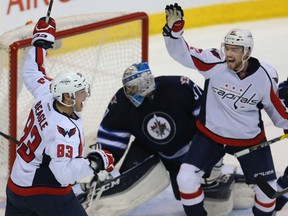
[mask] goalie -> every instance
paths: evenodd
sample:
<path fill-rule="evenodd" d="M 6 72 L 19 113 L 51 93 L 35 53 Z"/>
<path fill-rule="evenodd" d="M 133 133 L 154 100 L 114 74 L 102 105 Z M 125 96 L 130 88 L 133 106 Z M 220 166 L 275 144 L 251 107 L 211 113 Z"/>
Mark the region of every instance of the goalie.
<path fill-rule="evenodd" d="M 143 62 L 139 64 L 134 64 L 125 70 L 122 81 L 124 87 L 119 89 L 110 102 L 100 125 L 97 137 L 97 145 L 110 151 L 113 155 L 116 164 L 126 151 L 131 136 L 135 137 L 116 178 L 112 182 L 108 180 L 101 198 L 94 204 L 98 215 L 108 215 L 108 211 L 113 211 L 119 214 L 139 205 L 157 195 L 168 186 L 167 169 L 175 198 L 180 201 L 180 193 L 178 188 L 177 177 L 183 159 L 189 152 L 192 138 L 196 131 L 195 122 L 199 114 L 202 97 L 202 89 L 188 78 L 181 76 L 162 76 L 154 78 L 147 63 Z M 232 172 L 228 174 L 221 174 L 222 159 L 214 167 L 209 178 L 203 178 L 203 185 L 207 200 L 206 204 L 214 203 L 208 207 L 210 215 L 228 215 L 233 208 L 232 188 L 236 175 Z M 249 187 L 244 184 L 248 200 L 244 207 L 250 207 L 253 203 L 253 195 Z M 116 205 L 124 208 L 111 210 L 116 207 L 108 204 L 109 195 L 112 199 L 118 199 L 117 203 L 126 201 L 126 205 Z M 77 197 L 84 203 L 86 198 L 83 194 Z M 101 207 L 108 205 L 105 210 Z M 139 183 L 143 186 L 136 187 Z"/>

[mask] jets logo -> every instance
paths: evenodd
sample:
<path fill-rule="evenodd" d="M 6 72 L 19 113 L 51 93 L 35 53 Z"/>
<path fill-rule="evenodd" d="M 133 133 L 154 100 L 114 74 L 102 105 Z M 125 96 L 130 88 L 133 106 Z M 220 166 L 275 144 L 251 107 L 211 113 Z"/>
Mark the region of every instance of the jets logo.
<path fill-rule="evenodd" d="M 145 135 L 148 139 L 154 143 L 161 145 L 163 145 L 169 142 L 175 137 L 176 131 L 176 126 L 174 121 L 168 114 L 161 112 L 154 112 L 149 114 L 145 117 L 145 118 L 143 122 L 142 129 Z"/>
<path fill-rule="evenodd" d="M 69 137 L 69 138 L 73 136 L 76 132 L 76 127 L 69 130 L 70 129 L 66 129 L 66 130 L 61 127 L 57 125 L 57 129 L 59 133 L 65 137 L 67 134 Z"/>

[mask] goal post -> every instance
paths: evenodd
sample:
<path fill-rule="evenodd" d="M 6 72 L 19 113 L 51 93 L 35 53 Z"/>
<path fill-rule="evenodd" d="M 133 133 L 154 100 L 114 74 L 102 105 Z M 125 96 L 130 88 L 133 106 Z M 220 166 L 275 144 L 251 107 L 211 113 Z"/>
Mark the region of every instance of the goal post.
<path fill-rule="evenodd" d="M 49 49 L 48 52 L 45 66 L 47 75 L 53 78 L 58 72 L 67 71 L 79 72 L 83 74 L 90 84 L 92 93 L 90 98 L 85 102 L 82 114 L 86 146 L 94 143 L 96 139 L 97 130 L 106 108 L 110 100 L 118 89 L 122 86 L 121 80 L 124 70 L 133 63 L 144 61 L 148 61 L 148 17 L 146 13 L 142 12 L 134 13 L 110 13 L 88 14 L 67 17 L 56 19 L 56 41 L 53 49 Z M 26 25 L 3 34 L 0 38 L 0 86 L 1 90 L 0 99 L 1 106 L 0 119 L 0 131 L 10 136 L 19 140 L 33 101 L 32 95 L 28 92 L 23 83 L 21 74 L 27 51 L 31 48 L 31 40 L 34 24 L 30 25 Z M 16 152 L 16 144 L 0 136 L 0 198 L 5 197 L 5 189 L 7 179 L 15 158 Z"/>

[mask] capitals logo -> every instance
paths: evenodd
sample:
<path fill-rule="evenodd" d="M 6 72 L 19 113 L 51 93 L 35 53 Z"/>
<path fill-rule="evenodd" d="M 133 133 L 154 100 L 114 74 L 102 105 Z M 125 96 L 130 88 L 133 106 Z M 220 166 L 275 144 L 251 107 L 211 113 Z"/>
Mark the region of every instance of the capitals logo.
<path fill-rule="evenodd" d="M 149 114 L 145 117 L 142 125 L 142 129 L 146 137 L 152 142 L 157 144 L 162 145 L 169 143 L 175 136 L 176 132 L 176 125 L 172 117 L 171 117 L 167 114 L 163 112 L 154 112 Z"/>
<path fill-rule="evenodd" d="M 70 129 L 66 129 L 66 130 L 63 128 L 57 125 L 57 129 L 59 133 L 63 135 L 65 137 L 68 133 L 69 138 L 73 136 L 76 132 L 76 127 L 69 130 Z"/>

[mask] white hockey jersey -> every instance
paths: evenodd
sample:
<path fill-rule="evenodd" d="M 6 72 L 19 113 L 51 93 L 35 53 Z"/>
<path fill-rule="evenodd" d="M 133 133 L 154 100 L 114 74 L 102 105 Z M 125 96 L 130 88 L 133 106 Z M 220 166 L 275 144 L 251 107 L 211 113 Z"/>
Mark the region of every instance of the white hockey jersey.
<path fill-rule="evenodd" d="M 82 121 L 79 113 L 75 113 L 76 118 L 72 118 L 59 111 L 56 107 L 54 99 L 50 91 L 51 80 L 46 76 L 44 63 L 46 55 L 46 50 L 33 47 L 29 52 L 23 68 L 23 77 L 26 87 L 33 95 L 35 99 L 17 149 L 17 154 L 8 183 L 8 187 L 15 193 L 20 195 L 51 194 L 57 195 L 66 194 L 71 190 L 70 184 L 88 175 L 94 174 L 92 168 L 90 168 L 88 159 L 82 157 L 82 153 L 84 145 L 84 136 L 82 128 Z"/>
<path fill-rule="evenodd" d="M 204 50 L 191 47 L 187 44 L 183 37 L 176 39 L 164 36 L 166 47 L 171 57 L 181 64 L 187 67 L 198 70 L 205 78 L 204 97 L 197 126 L 200 131 L 213 140 L 220 143 L 235 146 L 248 146 L 260 143 L 265 137 L 264 127 L 260 111 L 263 107 L 271 119 L 276 126 L 284 129 L 288 129 L 288 112 L 275 93 L 276 83 L 269 77 L 276 73 L 274 69 L 270 66 L 260 62 L 254 58 L 249 59 L 248 75 L 241 79 L 241 74 L 237 75 L 234 71 L 228 68 L 223 54 L 220 50 L 214 49 L 210 49 Z"/>

